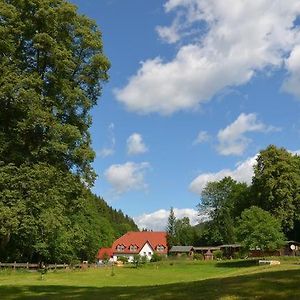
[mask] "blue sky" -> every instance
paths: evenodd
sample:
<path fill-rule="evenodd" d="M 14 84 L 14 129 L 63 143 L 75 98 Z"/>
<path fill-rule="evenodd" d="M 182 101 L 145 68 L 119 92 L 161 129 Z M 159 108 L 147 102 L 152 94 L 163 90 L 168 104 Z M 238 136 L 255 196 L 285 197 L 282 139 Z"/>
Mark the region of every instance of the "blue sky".
<path fill-rule="evenodd" d="M 112 64 L 109 83 L 105 84 L 99 103 L 93 110 L 93 125 L 91 129 L 94 149 L 97 154 L 94 166 L 98 176 L 94 189 L 95 193 L 103 197 L 109 204 L 133 217 L 140 226 L 155 229 L 163 229 L 170 207 L 174 207 L 177 217 L 189 216 L 194 224 L 197 220 L 196 206 L 200 199 L 201 190 L 209 180 L 218 180 L 227 175 L 231 175 L 237 180 L 250 183 L 256 154 L 270 144 L 284 147 L 292 151 L 300 150 L 300 33 L 299 28 L 300 4 L 298 0 L 258 0 L 152 0 L 72 0 L 78 7 L 80 12 L 96 20 L 103 34 L 104 50 Z"/>

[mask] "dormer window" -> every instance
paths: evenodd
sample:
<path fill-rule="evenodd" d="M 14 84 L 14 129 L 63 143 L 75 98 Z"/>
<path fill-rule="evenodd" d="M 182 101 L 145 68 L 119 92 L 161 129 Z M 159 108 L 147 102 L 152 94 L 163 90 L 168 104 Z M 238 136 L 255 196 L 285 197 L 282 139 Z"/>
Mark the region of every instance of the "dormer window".
<path fill-rule="evenodd" d="M 158 245 L 156 249 L 159 253 L 160 252 L 164 251 L 165 247 L 162 245 Z"/>
<path fill-rule="evenodd" d="M 124 251 L 125 247 L 123 244 L 121 245 L 117 245 L 117 251 L 121 251 L 120 252 Z"/>
<path fill-rule="evenodd" d="M 130 245 L 130 251 L 135 252 L 133 251 L 137 251 L 137 246 L 135 245 Z"/>

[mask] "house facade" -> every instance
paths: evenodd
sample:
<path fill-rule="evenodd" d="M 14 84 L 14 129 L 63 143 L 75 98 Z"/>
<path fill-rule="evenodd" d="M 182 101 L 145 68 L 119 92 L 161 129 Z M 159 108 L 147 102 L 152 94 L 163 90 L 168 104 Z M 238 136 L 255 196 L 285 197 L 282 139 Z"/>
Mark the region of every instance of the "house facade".
<path fill-rule="evenodd" d="M 150 260 L 154 252 L 155 253 L 166 256 L 168 252 L 166 232 L 156 232 L 144 231 L 142 232 L 129 232 L 125 234 L 114 242 L 111 248 L 112 260 L 117 261 L 119 257 L 127 257 L 129 262 L 133 261 L 134 255 L 138 254 L 147 257 L 148 260 Z M 101 248 L 98 253 L 102 250 Z"/>

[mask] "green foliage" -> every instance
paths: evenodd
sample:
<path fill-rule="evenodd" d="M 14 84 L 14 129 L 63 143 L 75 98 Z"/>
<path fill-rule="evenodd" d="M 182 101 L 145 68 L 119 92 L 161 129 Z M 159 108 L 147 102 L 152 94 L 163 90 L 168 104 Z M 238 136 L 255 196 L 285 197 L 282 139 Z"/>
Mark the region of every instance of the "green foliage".
<path fill-rule="evenodd" d="M 243 211 L 254 205 L 261 208 L 269 213 L 280 221 L 281 227 L 288 239 L 295 240 L 300 240 L 300 157 L 292 154 L 285 149 L 276 147 L 272 145 L 260 152 L 257 158 L 257 163 L 254 167 L 254 175 L 252 183 L 249 187 L 245 184 L 239 183 L 228 177 L 216 182 L 209 182 L 204 189 L 201 196 L 201 201 L 198 207 L 200 215 L 204 212 L 209 214 L 210 220 L 198 228 L 196 236 L 197 241 L 195 245 L 200 244 L 207 244 L 214 245 L 232 243 L 237 241 L 235 226 Z"/>
<path fill-rule="evenodd" d="M 118 261 L 119 261 L 125 264 L 126 263 L 128 262 L 128 257 L 124 256 L 120 256 L 119 258 L 118 256 Z"/>
<path fill-rule="evenodd" d="M 145 264 L 149 262 L 148 258 L 145 254 L 144 256 L 141 256 L 140 264 L 141 262 L 141 264 Z"/>
<path fill-rule="evenodd" d="M 0 67 L 1 71 L 0 84 L 0 257 L 1 261 L 21 261 L 70 262 L 76 260 L 85 260 L 94 261 L 96 252 L 99 247 L 110 246 L 113 240 L 129 229 L 138 230 L 133 220 L 108 206 L 104 200 L 93 195 L 89 190 L 95 178 L 91 165 L 94 157 L 89 130 L 91 123 L 90 112 L 101 93 L 101 86 L 108 78 L 109 62 L 103 53 L 101 35 L 95 23 L 86 17 L 78 14 L 75 6 L 63 0 L 0 0 Z"/>
<path fill-rule="evenodd" d="M 175 216 L 173 208 L 171 207 L 166 230 L 167 234 L 167 240 L 169 248 L 169 250 L 172 246 L 177 245 L 192 245 L 195 237 L 195 232 L 193 228 L 190 224 L 190 221 L 188 217 L 185 217 L 181 219 L 177 219 Z"/>
<path fill-rule="evenodd" d="M 188 217 L 185 217 L 181 219 L 176 219 L 175 224 L 175 236 L 174 240 L 175 240 L 177 245 L 182 245 L 186 246 L 191 245 L 193 244 L 194 236 L 194 230 L 192 226 L 190 225 L 190 221 Z"/>
<path fill-rule="evenodd" d="M 0 81 L 0 126 L 1 138 L 0 160 L 6 164 L 14 163 L 18 166 L 25 163 L 44 163 L 56 166 L 60 169 L 71 170 L 84 178 L 87 183 L 92 183 L 94 175 L 90 164 L 95 156 L 91 148 L 90 134 L 88 130 L 91 124 L 90 110 L 96 103 L 101 91 L 101 83 L 107 80 L 108 76 L 109 62 L 103 53 L 102 46 L 101 34 L 94 22 L 84 16 L 78 14 L 75 6 L 63 0 L 26 0 L 12 1 L 0 0 L 0 30 L 2 38 L 0 45 L 0 68 L 3 72 Z"/>
<path fill-rule="evenodd" d="M 268 212 L 258 207 L 252 206 L 251 208 L 247 209 L 241 214 L 241 218 L 238 225 L 237 231 L 238 239 L 246 249 L 260 249 L 264 251 L 267 250 L 276 250 L 280 248 L 284 243 L 284 236 L 281 230 L 280 220 L 277 219 Z"/>
<path fill-rule="evenodd" d="M 162 260 L 162 256 L 159 254 L 155 252 L 154 252 L 150 260 L 150 262 L 158 262 Z"/>
<path fill-rule="evenodd" d="M 252 204 L 258 206 L 274 215 L 280 220 L 285 232 L 287 232 L 293 229 L 296 220 L 299 220 L 300 214 L 300 157 L 293 155 L 283 148 L 277 148 L 271 145 L 265 150 L 261 151 L 257 159 L 257 164 L 254 169 L 255 175 L 253 179 L 252 192 Z"/>
<path fill-rule="evenodd" d="M 208 244 L 215 244 L 234 243 L 236 239 L 234 227 L 235 227 L 235 220 L 240 214 L 243 209 L 248 206 L 247 202 L 249 190 L 246 184 L 240 183 L 237 182 L 230 177 L 225 177 L 224 179 L 214 182 L 209 182 L 204 189 L 201 195 L 201 201 L 198 207 L 200 215 L 204 212 L 208 213 L 211 219 L 208 226 L 206 226 L 206 231 L 202 233 L 207 235 L 206 239 Z"/>
<path fill-rule="evenodd" d="M 194 253 L 193 258 L 195 260 L 204 260 L 204 256 L 200 253 Z"/>
<path fill-rule="evenodd" d="M 176 245 L 177 241 L 176 242 L 175 231 L 175 226 L 176 218 L 174 212 L 173 207 L 171 207 L 169 215 L 166 229 L 167 235 L 167 241 L 169 249 L 174 245 Z"/>
<path fill-rule="evenodd" d="M 213 251 L 213 255 L 215 259 L 222 259 L 223 257 L 223 252 L 220 250 L 215 250 L 217 251 Z"/>
<path fill-rule="evenodd" d="M 137 268 L 141 265 L 142 259 L 141 255 L 137 254 L 136 253 L 133 257 L 133 259 L 132 264 L 133 264 L 135 268 Z"/>
<path fill-rule="evenodd" d="M 0 256 L 2 260 L 58 262 L 69 262 L 75 259 L 94 261 L 95 254 L 99 247 L 110 246 L 114 239 L 119 236 L 119 232 L 115 231 L 112 224 L 113 216 L 126 223 L 126 218 L 123 214 L 119 215 L 106 205 L 106 215 L 101 211 L 101 207 L 105 207 L 104 203 L 87 191 L 77 176 L 69 172 L 64 172 L 52 166 L 44 164 L 37 164 L 30 167 L 26 165 L 18 167 L 11 165 L 0 167 L 0 210 L 5 213 L 0 215 L 0 233 L 1 249 Z M 136 230 L 136 226 L 129 225 L 131 229 Z"/>

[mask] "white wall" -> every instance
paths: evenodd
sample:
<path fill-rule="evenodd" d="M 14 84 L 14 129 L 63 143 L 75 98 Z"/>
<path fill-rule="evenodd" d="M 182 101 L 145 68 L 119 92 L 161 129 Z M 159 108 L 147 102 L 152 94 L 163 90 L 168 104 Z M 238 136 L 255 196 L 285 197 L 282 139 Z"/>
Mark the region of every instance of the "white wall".
<path fill-rule="evenodd" d="M 143 247 L 139 253 L 142 256 L 147 256 L 148 260 L 150 260 L 153 254 L 153 250 L 149 244 L 150 243 L 146 243 Z"/>

